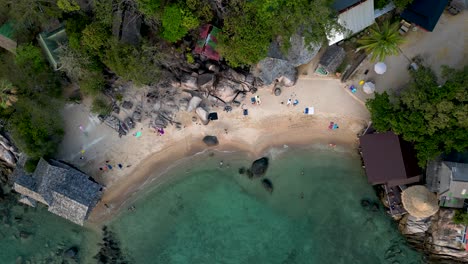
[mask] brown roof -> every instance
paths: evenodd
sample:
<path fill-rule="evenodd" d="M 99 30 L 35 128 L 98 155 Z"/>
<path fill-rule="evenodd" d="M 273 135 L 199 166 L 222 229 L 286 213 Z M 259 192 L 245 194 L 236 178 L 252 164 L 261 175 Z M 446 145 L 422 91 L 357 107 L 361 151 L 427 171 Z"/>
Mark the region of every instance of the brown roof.
<path fill-rule="evenodd" d="M 391 132 L 385 132 L 387 133 L 368 134 L 360 137 L 360 141 L 362 152 L 362 154 L 369 183 L 374 184 L 388 184 L 390 187 L 398 185 L 414 183 L 420 181 L 420 170 L 417 164 L 414 151 L 408 143 L 401 140 L 398 136 Z"/>

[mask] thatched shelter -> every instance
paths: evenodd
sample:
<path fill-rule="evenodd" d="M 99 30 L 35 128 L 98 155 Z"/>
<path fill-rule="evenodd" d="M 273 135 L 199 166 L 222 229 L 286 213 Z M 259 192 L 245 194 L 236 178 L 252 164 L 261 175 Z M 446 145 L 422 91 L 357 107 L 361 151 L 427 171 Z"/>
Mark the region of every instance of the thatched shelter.
<path fill-rule="evenodd" d="M 426 218 L 431 216 L 435 214 L 439 209 L 438 200 L 435 194 L 430 192 L 425 186 L 420 185 L 416 185 L 405 189 L 402 193 L 402 202 L 404 207 L 410 215 L 419 218 Z"/>
<path fill-rule="evenodd" d="M 335 45 L 331 45 L 333 46 L 328 47 L 326 51 L 322 56 L 320 59 L 319 64 L 317 70 L 320 71 L 325 71 L 327 74 L 334 73 L 344 60 L 346 56 L 346 53 L 342 47 Z"/>

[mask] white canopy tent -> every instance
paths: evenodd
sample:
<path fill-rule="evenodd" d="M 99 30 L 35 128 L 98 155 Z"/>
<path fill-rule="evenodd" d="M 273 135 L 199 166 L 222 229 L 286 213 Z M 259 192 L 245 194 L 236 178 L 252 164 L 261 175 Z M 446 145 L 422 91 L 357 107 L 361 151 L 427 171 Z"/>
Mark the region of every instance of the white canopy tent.
<path fill-rule="evenodd" d="M 379 62 L 374 65 L 374 71 L 378 74 L 384 74 L 386 72 L 387 68 L 386 64 L 382 62 Z"/>
<path fill-rule="evenodd" d="M 363 91 L 367 94 L 371 94 L 375 92 L 375 84 L 371 82 L 366 82 L 363 87 Z"/>

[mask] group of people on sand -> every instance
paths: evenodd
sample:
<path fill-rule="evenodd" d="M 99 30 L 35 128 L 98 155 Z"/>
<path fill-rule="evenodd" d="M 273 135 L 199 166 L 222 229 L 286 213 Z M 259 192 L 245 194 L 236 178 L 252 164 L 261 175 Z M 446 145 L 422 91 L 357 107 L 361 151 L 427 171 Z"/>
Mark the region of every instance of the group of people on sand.
<path fill-rule="evenodd" d="M 111 165 L 109 160 L 106 160 L 104 165 L 99 167 L 99 170 L 102 171 L 106 172 L 107 171 L 112 170 L 114 166 Z M 123 169 L 125 167 L 120 163 L 119 163 L 115 166 L 118 167 L 119 169 Z M 126 168 L 128 168 L 132 166 L 133 165 L 127 165 Z"/>
<path fill-rule="evenodd" d="M 286 105 L 287 106 L 289 107 L 290 105 L 295 106 L 299 104 L 299 103 L 298 99 L 294 99 L 294 101 L 292 98 L 297 95 L 294 93 L 292 93 L 290 97 L 288 99 Z M 284 102 L 281 102 L 281 104 L 284 104 Z"/>

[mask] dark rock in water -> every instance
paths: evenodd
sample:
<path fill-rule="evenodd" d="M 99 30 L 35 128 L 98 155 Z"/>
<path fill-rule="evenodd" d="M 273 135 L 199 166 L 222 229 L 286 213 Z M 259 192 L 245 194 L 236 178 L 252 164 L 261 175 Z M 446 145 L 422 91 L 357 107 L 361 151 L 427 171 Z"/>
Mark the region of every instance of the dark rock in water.
<path fill-rule="evenodd" d="M 19 235 L 21 239 L 25 240 L 26 239 L 30 238 L 30 237 L 32 234 L 28 232 L 24 231 L 20 231 Z"/>
<path fill-rule="evenodd" d="M 266 178 L 262 180 L 262 184 L 265 189 L 269 192 L 272 193 L 273 189 L 273 185 L 271 181 L 268 179 Z"/>
<path fill-rule="evenodd" d="M 244 167 L 240 167 L 242 168 L 239 168 L 239 174 L 245 174 L 246 173 L 246 169 Z"/>
<path fill-rule="evenodd" d="M 253 174 L 251 170 L 249 169 L 247 169 L 246 171 L 246 175 L 250 178 L 248 179 L 252 179 L 253 178 Z"/>
<path fill-rule="evenodd" d="M 219 142 L 216 136 L 206 136 L 203 138 L 203 142 L 208 146 L 215 146 L 219 144 Z"/>
<path fill-rule="evenodd" d="M 372 202 L 367 199 L 362 199 L 361 202 L 361 206 L 367 209 L 368 208 L 370 207 L 371 203 Z"/>
<path fill-rule="evenodd" d="M 72 258 L 76 258 L 78 254 L 79 250 L 78 247 L 74 246 L 68 249 L 64 252 L 64 257 Z"/>
<path fill-rule="evenodd" d="M 264 175 L 265 174 L 269 164 L 269 162 L 268 158 L 264 157 L 254 161 L 252 165 L 250 170 L 251 170 L 253 177 L 260 177 Z"/>

